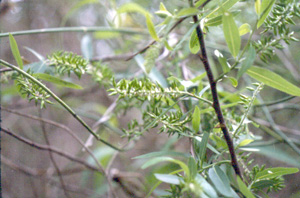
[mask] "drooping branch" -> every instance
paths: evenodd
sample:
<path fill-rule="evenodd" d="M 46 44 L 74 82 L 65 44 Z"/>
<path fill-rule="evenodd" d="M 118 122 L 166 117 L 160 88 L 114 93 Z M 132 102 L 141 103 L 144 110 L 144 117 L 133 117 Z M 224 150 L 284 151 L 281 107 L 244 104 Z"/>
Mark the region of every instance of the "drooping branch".
<path fill-rule="evenodd" d="M 224 118 L 220 105 L 217 90 L 217 81 L 215 81 L 207 55 L 204 38 L 200 25 L 196 26 L 196 31 L 200 47 L 200 53 L 198 53 L 198 55 L 204 66 L 209 82 L 213 100 L 213 107 L 217 116 L 218 120 L 228 147 L 231 158 L 231 163 L 234 169 L 236 174 L 242 178 L 242 176 L 238 163 L 232 139 L 230 135 L 224 119 Z M 196 15 L 193 18 L 194 23 L 199 23 L 198 18 Z M 190 3 L 192 7 L 193 5 L 193 1 L 190 0 Z"/>

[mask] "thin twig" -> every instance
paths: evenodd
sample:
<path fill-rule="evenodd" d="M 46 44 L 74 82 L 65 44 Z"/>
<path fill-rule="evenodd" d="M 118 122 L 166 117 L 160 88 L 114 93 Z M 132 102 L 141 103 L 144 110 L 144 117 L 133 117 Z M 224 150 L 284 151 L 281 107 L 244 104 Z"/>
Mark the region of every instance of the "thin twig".
<path fill-rule="evenodd" d="M 69 154 L 52 147 L 40 144 L 32 141 L 26 138 L 22 137 L 11 131 L 7 129 L 1 128 L 1 132 L 2 131 L 7 134 L 24 143 L 30 146 L 38 149 L 41 150 L 49 151 L 57 154 L 70 160 L 78 163 L 83 165 L 87 168 L 91 170 L 103 173 L 102 170 L 101 170 L 93 165 L 91 165 L 83 160 L 80 159 L 72 156 Z"/>
<path fill-rule="evenodd" d="M 69 198 L 70 196 L 67 191 L 65 185 L 65 183 L 61 174 L 61 172 L 55 160 L 52 152 L 50 150 L 49 152 L 48 151 L 49 155 L 49 156 L 52 163 L 56 171 L 61 184 L 61 186 L 63 190 L 66 197 Z M 44 122 L 40 122 L 44 138 L 47 146 L 50 147 L 50 143 L 46 130 L 45 124 Z M 42 113 L 40 109 L 39 110 L 39 116 L 42 120 Z"/>
<path fill-rule="evenodd" d="M 242 174 L 240 170 L 235 152 L 234 145 L 225 122 L 218 98 L 217 87 L 217 81 L 214 80 L 214 78 L 209 62 L 207 55 L 204 38 L 200 25 L 199 24 L 196 28 L 197 35 L 199 42 L 199 43 L 201 50 L 201 55 L 199 52 L 199 57 L 203 64 L 207 74 L 209 81 L 212 95 L 213 99 L 213 107 L 217 116 L 218 120 L 228 147 L 231 158 L 231 163 L 234 169 L 236 174 L 242 178 Z M 197 15 L 196 15 L 194 16 L 193 17 L 194 23 L 199 23 Z M 193 6 L 193 2 L 194 1 L 190 0 L 190 5 Z"/>

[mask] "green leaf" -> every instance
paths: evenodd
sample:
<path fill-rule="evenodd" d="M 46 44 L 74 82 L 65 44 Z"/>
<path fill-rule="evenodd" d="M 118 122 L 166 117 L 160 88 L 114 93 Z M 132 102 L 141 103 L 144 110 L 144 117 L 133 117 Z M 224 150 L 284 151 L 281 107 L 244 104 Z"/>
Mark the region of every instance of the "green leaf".
<path fill-rule="evenodd" d="M 197 34 L 196 29 L 192 32 L 189 43 L 189 46 L 191 53 L 196 54 L 197 54 L 200 49 L 200 46 Z"/>
<path fill-rule="evenodd" d="M 145 169 L 151 166 L 161 162 L 172 162 L 177 164 L 183 169 L 186 174 L 186 175 L 189 179 L 190 175 L 190 172 L 188 166 L 186 164 L 179 160 L 174 159 L 170 157 L 156 157 L 158 158 L 154 158 L 146 162 L 146 163 L 140 168 Z"/>
<path fill-rule="evenodd" d="M 255 0 L 255 10 L 258 16 L 260 15 L 261 11 L 261 0 Z"/>
<path fill-rule="evenodd" d="M 233 87 L 237 87 L 238 86 L 238 82 L 236 78 L 232 77 L 227 77 L 230 81 Z"/>
<path fill-rule="evenodd" d="M 218 7 L 209 14 L 208 14 L 206 18 L 212 17 L 214 14 L 218 14 L 218 13 L 223 11 L 224 10 L 228 10 L 240 0 L 227 0 L 227 1 L 223 3 L 220 7 Z"/>
<path fill-rule="evenodd" d="M 246 34 L 250 32 L 251 30 L 251 26 L 247 23 L 245 23 L 239 27 L 239 35 L 241 36 Z"/>
<path fill-rule="evenodd" d="M 198 15 L 196 14 L 200 11 L 196 8 L 194 7 L 190 7 L 188 8 L 184 8 L 179 11 L 177 15 L 177 17 L 182 17 L 189 16 Z"/>
<path fill-rule="evenodd" d="M 300 168 L 300 162 L 299 155 L 294 152 L 290 147 L 285 144 L 287 143 L 282 143 L 274 145 L 275 144 L 269 145 L 263 145 L 266 143 L 262 142 L 261 143 L 256 141 L 256 143 L 260 143 L 261 144 L 260 146 L 256 146 L 255 143 L 240 148 L 241 150 L 250 152 L 254 152 L 258 154 L 260 154 L 278 161 L 283 162 L 292 166 L 296 166 L 296 167 Z"/>
<path fill-rule="evenodd" d="M 214 53 L 218 58 L 218 60 L 222 67 L 223 72 L 226 73 L 230 71 L 230 67 L 229 63 L 228 63 L 226 58 L 224 57 L 222 53 L 217 50 L 215 50 Z"/>
<path fill-rule="evenodd" d="M 185 153 L 178 152 L 172 151 L 166 150 L 168 151 L 162 151 L 147 153 L 146 154 L 134 157 L 133 159 L 142 159 L 156 157 L 170 155 L 168 156 L 184 157 L 188 157 L 189 155 Z"/>
<path fill-rule="evenodd" d="M 188 163 L 188 167 L 190 171 L 190 181 L 194 179 L 196 177 L 197 173 L 197 165 L 195 159 L 191 156 L 189 159 Z"/>
<path fill-rule="evenodd" d="M 209 133 L 205 132 L 204 131 L 201 142 L 200 143 L 199 152 L 198 150 L 200 160 L 203 161 L 204 161 L 205 156 L 207 148 L 207 145 L 209 137 Z"/>
<path fill-rule="evenodd" d="M 250 45 L 247 57 L 246 58 L 243 62 L 241 67 L 238 72 L 237 77 L 238 80 L 252 65 L 256 57 L 256 52 L 253 46 L 251 45 Z"/>
<path fill-rule="evenodd" d="M 222 18 L 223 14 L 217 16 L 216 17 L 210 18 L 205 18 L 205 22 L 204 25 L 207 26 L 217 26 L 222 24 Z M 233 11 L 232 14 L 234 17 L 238 15 L 241 11 Z"/>
<path fill-rule="evenodd" d="M 242 141 L 238 144 L 238 148 L 239 147 L 245 146 L 253 142 L 255 140 L 251 139 L 246 139 Z"/>
<path fill-rule="evenodd" d="M 13 36 L 10 34 L 9 33 L 9 38 L 11 50 L 16 61 L 18 65 L 22 70 L 23 68 L 23 62 L 21 57 L 20 54 L 17 43 Z"/>
<path fill-rule="evenodd" d="M 237 180 L 238 184 L 240 190 L 246 198 L 255 198 L 255 197 L 252 193 L 247 187 L 244 182 L 243 182 L 239 176 L 237 176 Z"/>
<path fill-rule="evenodd" d="M 201 117 L 199 108 L 197 107 L 199 106 L 196 106 L 192 117 L 193 117 L 192 120 L 192 124 L 193 128 L 196 133 L 199 132 L 200 122 Z"/>
<path fill-rule="evenodd" d="M 217 166 L 213 166 L 215 167 L 209 169 L 208 173 L 209 177 L 216 188 L 219 192 L 220 193 L 225 196 L 229 197 L 233 197 L 232 190 L 230 187 L 230 182 L 228 178 L 224 172 Z"/>
<path fill-rule="evenodd" d="M 127 3 L 123 5 L 117 10 L 118 13 L 122 13 L 135 12 L 139 13 L 145 16 L 146 18 L 146 15 L 150 15 L 151 18 L 153 16 L 145 9 L 139 5 L 135 3 Z"/>
<path fill-rule="evenodd" d="M 269 168 L 262 171 L 256 174 L 255 180 L 271 179 L 272 178 L 285 175 L 292 174 L 299 172 L 299 169 L 297 168 L 289 168 L 281 167 L 278 167 L 274 168 Z"/>
<path fill-rule="evenodd" d="M 149 33 L 154 40 L 159 41 L 159 37 L 157 36 L 155 28 L 153 23 L 151 19 L 151 16 L 148 14 L 144 15 L 146 16 L 146 22 L 148 29 Z"/>
<path fill-rule="evenodd" d="M 200 0 L 196 2 L 194 6 L 196 7 L 196 8 L 200 6 L 205 2 L 208 0 Z"/>
<path fill-rule="evenodd" d="M 300 96 L 300 88 L 294 85 L 283 78 L 279 75 L 269 70 L 263 68 L 252 66 L 249 70 L 248 68 L 247 74 L 249 75 L 253 78 L 271 87 L 291 95 L 298 96 Z"/>
<path fill-rule="evenodd" d="M 261 9 L 260 8 L 261 13 L 257 24 L 257 28 L 258 28 L 262 25 L 269 14 L 271 10 L 273 5 L 276 1 L 277 0 L 264 0 L 263 2 L 262 0 Z"/>
<path fill-rule="evenodd" d="M 199 174 L 197 174 L 195 179 L 197 182 L 198 183 L 202 185 L 200 186 L 204 189 L 203 190 L 208 197 L 212 198 L 216 198 L 218 197 L 217 193 L 211 184 L 204 178 Z"/>
<path fill-rule="evenodd" d="M 160 10 L 161 11 L 168 11 L 163 3 L 164 2 L 160 2 L 160 8 L 159 6 Z"/>
<path fill-rule="evenodd" d="M 234 58 L 235 57 L 239 54 L 241 43 L 241 39 L 239 33 L 239 31 L 235 22 L 233 16 L 230 12 L 224 12 L 224 14 L 222 18 L 223 24 L 223 30 L 226 42 L 230 51 Z"/>
<path fill-rule="evenodd" d="M 52 76 L 48 74 L 42 73 L 34 73 L 33 76 L 39 79 L 47 81 L 60 86 L 74 89 L 81 89 L 83 88 L 79 85 L 69 82 L 62 80 L 59 78 Z"/>
<path fill-rule="evenodd" d="M 167 11 L 158 10 L 160 11 L 156 11 L 155 14 L 160 17 L 163 18 L 170 17 L 173 15 Z"/>
<path fill-rule="evenodd" d="M 154 174 L 157 179 L 163 182 L 171 184 L 179 185 L 179 184 L 184 182 L 183 179 L 175 175 L 165 174 Z"/>

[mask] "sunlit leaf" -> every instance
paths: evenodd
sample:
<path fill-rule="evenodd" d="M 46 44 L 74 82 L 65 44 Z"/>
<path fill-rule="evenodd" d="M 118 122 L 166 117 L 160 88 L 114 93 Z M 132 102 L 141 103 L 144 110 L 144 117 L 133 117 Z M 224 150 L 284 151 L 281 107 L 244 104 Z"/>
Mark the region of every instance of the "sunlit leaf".
<path fill-rule="evenodd" d="M 261 11 L 261 0 L 255 0 L 255 10 L 258 16 L 260 15 Z"/>
<path fill-rule="evenodd" d="M 159 37 L 158 37 L 153 23 L 151 19 L 151 16 L 148 14 L 144 15 L 146 16 L 146 22 L 148 29 L 149 33 L 154 40 L 159 41 Z"/>
<path fill-rule="evenodd" d="M 20 54 L 17 43 L 13 36 L 10 33 L 9 35 L 9 39 L 11 50 L 16 61 L 18 65 L 22 70 L 23 68 L 23 62 L 21 57 Z"/>
<path fill-rule="evenodd" d="M 235 22 L 233 16 L 230 12 L 224 12 L 223 19 L 222 17 L 223 25 L 223 30 L 226 42 L 230 51 L 234 58 L 235 57 L 239 54 L 241 43 L 241 39 L 239 33 L 239 31 Z"/>
<path fill-rule="evenodd" d="M 240 36 L 244 35 L 250 32 L 251 30 L 251 26 L 247 23 L 245 23 L 239 27 L 239 32 Z"/>
<path fill-rule="evenodd" d="M 255 140 L 251 139 L 246 139 L 242 141 L 238 144 L 238 148 L 239 147 L 245 146 L 253 142 Z"/>
<path fill-rule="evenodd" d="M 300 96 L 300 88 L 296 86 L 289 82 L 279 75 L 269 70 L 263 68 L 252 66 L 249 70 L 248 68 L 247 74 L 251 76 L 253 78 L 271 87 L 291 95 L 298 96 Z"/>

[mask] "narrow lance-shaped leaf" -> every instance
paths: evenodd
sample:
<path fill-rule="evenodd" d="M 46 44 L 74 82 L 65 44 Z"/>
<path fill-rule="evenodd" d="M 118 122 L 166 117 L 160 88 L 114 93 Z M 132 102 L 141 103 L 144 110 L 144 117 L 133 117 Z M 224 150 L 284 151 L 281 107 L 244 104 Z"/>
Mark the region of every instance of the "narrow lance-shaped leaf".
<path fill-rule="evenodd" d="M 230 182 L 228 178 L 225 174 L 218 166 L 214 166 L 214 168 L 209 169 L 208 174 L 210 179 L 219 192 L 220 193 L 225 196 L 230 197 L 232 197 L 232 194 L 230 186 Z"/>
<path fill-rule="evenodd" d="M 291 95 L 298 96 L 300 96 L 300 88 L 294 85 L 283 78 L 279 75 L 269 70 L 263 68 L 252 66 L 249 70 L 248 68 L 247 74 L 249 75 L 253 78 L 271 87 Z"/>
<path fill-rule="evenodd" d="M 238 72 L 237 77 L 238 80 L 252 65 L 256 57 L 256 52 L 253 46 L 251 45 L 250 45 L 248 53 L 246 58 L 243 62 L 241 67 Z"/>
<path fill-rule="evenodd" d="M 230 51 L 234 58 L 235 57 L 236 57 L 240 51 L 241 41 L 238 28 L 231 13 L 226 11 L 224 14 L 222 18 L 223 26 L 223 30 L 226 42 Z"/>
<path fill-rule="evenodd" d="M 281 167 L 278 167 L 274 168 L 269 168 L 262 171 L 257 174 L 255 178 L 256 180 L 269 179 L 276 177 L 285 175 L 289 174 L 293 174 L 299 172 L 299 169 L 297 168 L 291 168 Z"/>
<path fill-rule="evenodd" d="M 200 11 L 196 8 L 192 7 L 188 8 L 184 8 L 179 11 L 177 15 L 179 17 L 190 16 L 195 15 Z"/>
<path fill-rule="evenodd" d="M 153 39 L 156 39 L 154 40 L 159 41 L 159 37 L 157 36 L 155 28 L 153 23 L 151 19 L 151 16 L 148 14 L 145 15 L 146 19 L 146 23 L 148 28 L 149 33 Z"/>
<path fill-rule="evenodd" d="M 59 86 L 70 88 L 77 89 L 81 89 L 83 88 L 79 85 L 69 82 L 63 80 L 59 78 L 52 76 L 48 74 L 42 73 L 37 73 L 33 74 L 33 76 L 39 79 L 44 80 L 50 82 Z"/>
<path fill-rule="evenodd" d="M 238 185 L 240 190 L 246 198 L 255 198 L 255 197 L 252 193 L 247 187 L 244 182 L 243 182 L 239 176 L 237 177 Z"/>
<path fill-rule="evenodd" d="M 189 45 L 189 46 L 191 53 L 196 54 L 197 54 L 200 49 L 200 46 L 199 41 L 197 35 L 196 28 L 192 33 L 190 38 Z"/>
<path fill-rule="evenodd" d="M 23 62 L 21 57 L 20 54 L 17 43 L 13 36 L 10 34 L 9 33 L 9 38 L 11 50 L 16 61 L 18 65 L 22 70 L 23 68 Z"/>
<path fill-rule="evenodd" d="M 258 15 L 259 16 L 261 12 L 261 0 L 255 0 L 255 8 L 256 12 Z"/>
<path fill-rule="evenodd" d="M 272 8 L 272 7 L 276 0 L 266 0 L 262 1 L 260 12 L 261 12 L 257 25 L 257 29 L 258 28 L 262 25 L 269 14 Z"/>
<path fill-rule="evenodd" d="M 200 120 L 201 116 L 200 115 L 200 111 L 198 107 L 199 106 L 196 106 L 193 114 L 192 123 L 193 128 L 196 133 L 199 131 Z"/>
<path fill-rule="evenodd" d="M 209 14 L 208 14 L 206 18 L 209 18 L 215 14 L 223 10 L 227 10 L 229 9 L 239 1 L 240 0 L 228 0 L 222 4 L 221 7 L 218 7 Z"/>

